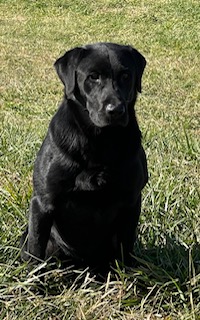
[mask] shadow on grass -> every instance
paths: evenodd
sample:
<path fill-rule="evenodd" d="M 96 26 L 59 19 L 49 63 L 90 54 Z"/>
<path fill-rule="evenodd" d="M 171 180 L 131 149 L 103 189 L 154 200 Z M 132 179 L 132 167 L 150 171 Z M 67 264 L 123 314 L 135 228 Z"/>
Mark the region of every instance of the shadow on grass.
<path fill-rule="evenodd" d="M 173 307 L 178 309 L 183 308 L 190 310 L 194 309 L 200 302 L 200 245 L 197 243 L 192 244 L 191 248 L 187 248 L 184 244 L 178 243 L 176 239 L 167 237 L 165 246 L 160 247 L 150 246 L 145 246 L 139 241 L 136 243 L 134 255 L 135 263 L 135 267 L 127 273 L 128 279 L 134 284 L 135 290 L 133 290 L 122 300 L 122 304 L 129 307 L 143 303 L 148 303 L 149 306 L 155 306 L 155 304 L 163 307 L 163 309 L 169 310 L 170 302 Z"/>
<path fill-rule="evenodd" d="M 194 242 L 189 248 L 184 244 L 182 244 L 175 239 L 168 236 L 166 238 L 166 244 L 163 246 L 152 246 L 148 245 L 144 246 L 141 242 L 137 241 L 135 248 L 135 258 L 137 262 L 137 266 L 144 265 L 154 265 L 156 269 L 160 269 L 174 279 L 179 279 L 180 283 L 184 283 L 193 275 L 200 272 L 200 244 Z"/>

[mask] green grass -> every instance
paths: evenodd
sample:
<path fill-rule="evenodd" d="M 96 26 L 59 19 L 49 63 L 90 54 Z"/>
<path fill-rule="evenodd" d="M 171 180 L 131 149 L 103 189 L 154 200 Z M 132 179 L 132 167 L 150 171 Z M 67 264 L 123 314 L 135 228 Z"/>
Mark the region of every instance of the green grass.
<path fill-rule="evenodd" d="M 1 46 L 0 151 L 0 320 L 29 319 L 44 319 L 53 320 L 68 319 L 87 320 L 124 319 L 129 320 L 156 319 L 175 320 L 200 319 L 200 229 L 199 168 L 200 100 L 199 91 L 200 9 L 198 0 L 153 0 L 100 0 L 95 2 L 83 0 L 0 0 Z M 126 273 L 118 267 L 118 275 L 114 278 L 109 276 L 105 284 L 98 284 L 86 271 L 81 274 L 77 273 L 77 281 L 67 283 L 64 278 L 68 279 L 71 271 L 55 269 L 47 274 L 46 293 L 42 296 L 30 287 L 37 286 L 38 280 L 33 274 L 27 275 L 26 265 L 20 262 L 19 239 L 27 220 L 28 207 L 32 189 L 32 173 L 34 160 L 50 121 L 62 97 L 62 86 L 57 77 L 53 68 L 54 61 L 69 48 L 79 45 L 97 41 L 109 41 L 134 45 L 145 56 L 148 62 L 143 79 L 143 92 L 138 100 L 136 109 L 143 136 L 143 142 L 148 158 L 150 180 L 143 193 L 143 204 L 135 252 L 138 266 Z M 78 286 L 80 276 L 85 280 Z"/>

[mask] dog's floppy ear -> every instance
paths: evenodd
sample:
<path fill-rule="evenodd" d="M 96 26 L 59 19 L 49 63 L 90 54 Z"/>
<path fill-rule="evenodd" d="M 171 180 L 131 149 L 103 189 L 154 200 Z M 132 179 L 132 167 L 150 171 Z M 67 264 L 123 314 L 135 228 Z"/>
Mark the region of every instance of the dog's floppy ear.
<path fill-rule="evenodd" d="M 76 81 L 75 76 L 76 70 L 80 57 L 80 56 L 83 49 L 84 48 L 78 47 L 68 51 L 54 63 L 54 66 L 56 70 L 59 77 L 63 83 L 65 87 L 65 91 L 67 95 L 68 96 L 73 93 L 75 86 Z"/>
<path fill-rule="evenodd" d="M 135 49 L 130 46 L 129 47 L 129 48 L 131 51 L 132 56 L 135 63 L 137 75 L 136 83 L 136 87 L 137 91 L 141 93 L 141 81 L 142 77 L 146 64 L 146 59 Z"/>

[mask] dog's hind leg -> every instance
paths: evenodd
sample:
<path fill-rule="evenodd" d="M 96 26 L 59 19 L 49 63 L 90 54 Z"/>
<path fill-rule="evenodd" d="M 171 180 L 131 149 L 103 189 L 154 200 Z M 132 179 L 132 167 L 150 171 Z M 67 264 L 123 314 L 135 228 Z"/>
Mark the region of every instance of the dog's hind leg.
<path fill-rule="evenodd" d="M 28 255 L 24 260 L 30 260 L 34 265 L 38 261 L 40 262 L 44 260 L 46 255 L 46 250 L 48 241 L 50 237 L 51 228 L 53 223 L 53 211 L 50 205 L 45 204 L 43 198 L 43 202 L 37 197 L 33 197 L 31 202 L 29 220 L 28 231 L 25 232 L 28 233 L 27 245 L 24 246 L 25 250 L 22 256 L 24 257 L 24 253 Z M 25 233 L 22 237 L 23 238 L 25 237 Z"/>

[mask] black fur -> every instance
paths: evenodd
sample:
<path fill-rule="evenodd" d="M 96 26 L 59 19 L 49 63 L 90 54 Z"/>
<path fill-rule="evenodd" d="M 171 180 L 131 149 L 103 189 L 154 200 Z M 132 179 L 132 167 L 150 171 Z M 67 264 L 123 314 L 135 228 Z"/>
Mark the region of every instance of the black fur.
<path fill-rule="evenodd" d="M 146 63 L 144 57 L 136 50 L 131 47 L 108 43 L 98 43 L 67 51 L 65 55 L 56 61 L 55 68 L 65 88 L 63 101 L 51 122 L 45 139 L 37 156 L 35 164 L 33 177 L 34 191 L 30 207 L 29 221 L 27 229 L 22 236 L 21 243 L 28 239 L 22 247 L 22 259 L 34 262 L 43 260 L 54 255 L 78 265 L 86 265 L 99 270 L 106 269 L 110 263 L 117 259 L 122 260 L 126 265 L 130 265 L 135 235 L 141 208 L 141 191 L 147 182 L 147 166 L 145 154 L 141 144 L 141 135 L 135 115 L 134 106 L 137 96 L 137 92 L 141 92 L 141 78 Z"/>

